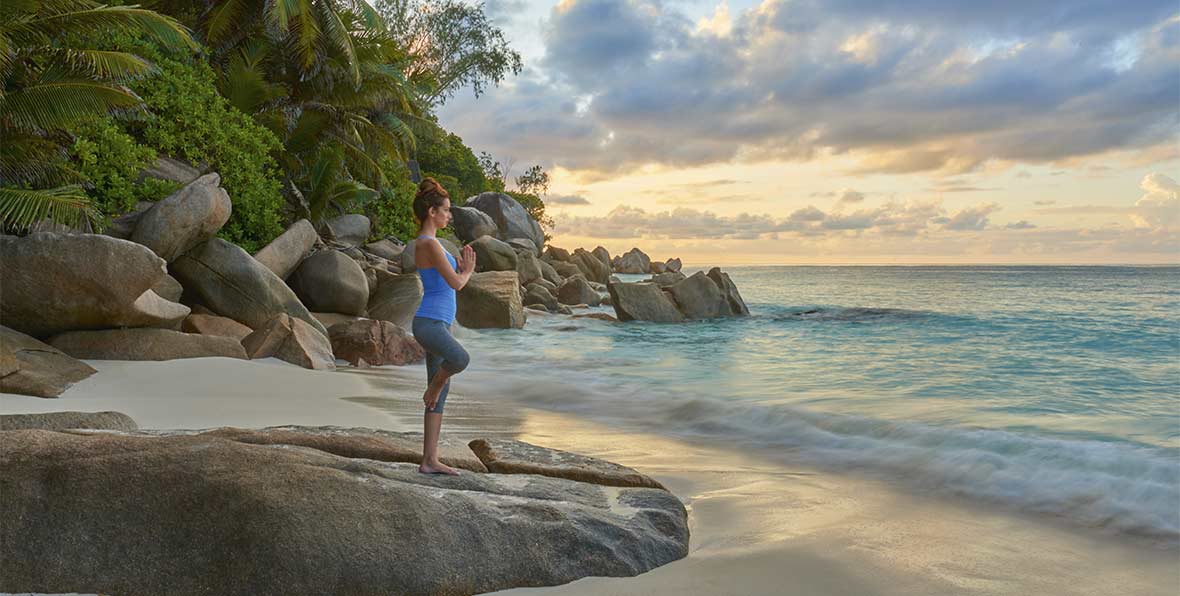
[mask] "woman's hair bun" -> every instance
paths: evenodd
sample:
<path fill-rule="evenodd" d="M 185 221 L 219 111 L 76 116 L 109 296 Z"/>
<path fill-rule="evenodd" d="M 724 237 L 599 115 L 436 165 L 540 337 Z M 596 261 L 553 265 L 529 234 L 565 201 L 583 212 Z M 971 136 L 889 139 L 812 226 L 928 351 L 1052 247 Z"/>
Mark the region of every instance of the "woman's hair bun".
<path fill-rule="evenodd" d="M 417 193 L 414 198 L 412 206 L 415 217 L 421 222 L 425 220 L 431 207 L 441 207 L 445 200 L 449 200 L 449 194 L 438 181 L 431 177 L 425 177 L 419 184 Z"/>

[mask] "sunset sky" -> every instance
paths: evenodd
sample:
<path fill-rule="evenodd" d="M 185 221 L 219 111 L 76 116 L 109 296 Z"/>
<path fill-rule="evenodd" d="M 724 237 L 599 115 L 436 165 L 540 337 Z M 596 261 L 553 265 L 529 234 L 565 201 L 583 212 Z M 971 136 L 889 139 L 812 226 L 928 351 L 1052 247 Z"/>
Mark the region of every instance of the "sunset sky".
<path fill-rule="evenodd" d="M 553 244 L 569 247 L 604 245 L 614 254 L 638 245 L 655 258 L 682 256 L 687 263 L 1180 263 L 1180 11 L 1175 0 L 997 0 L 986 2 L 927 0 L 778 0 L 729 2 L 620 0 L 492 0 L 486 8 L 523 56 L 526 71 L 478 98 L 465 91 L 444 105 L 439 120 L 475 149 L 515 163 L 513 175 L 538 162 L 554 175 L 546 207 L 557 220 Z"/>

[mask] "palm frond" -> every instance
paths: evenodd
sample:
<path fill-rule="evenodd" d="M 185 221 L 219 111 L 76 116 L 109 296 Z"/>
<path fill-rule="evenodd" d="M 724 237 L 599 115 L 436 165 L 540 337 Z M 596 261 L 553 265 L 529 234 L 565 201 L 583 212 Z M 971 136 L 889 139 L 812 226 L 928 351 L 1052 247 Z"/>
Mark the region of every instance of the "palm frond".
<path fill-rule="evenodd" d="M 86 33 L 98 30 L 108 30 L 144 34 L 167 46 L 183 46 L 195 50 L 197 46 L 186 27 L 174 19 L 152 11 L 135 7 L 95 6 L 94 8 L 47 14 L 39 12 L 38 16 L 27 21 L 28 27 L 39 32 L 49 32 L 54 36 L 61 36 L 76 33 Z"/>
<path fill-rule="evenodd" d="M 84 222 L 95 226 L 100 218 L 91 201 L 80 186 L 72 185 L 44 190 L 31 190 L 0 187 L 0 220 L 6 229 L 26 230 L 33 224 L 45 218 L 70 227 L 77 227 Z"/>
<path fill-rule="evenodd" d="M 48 50 L 44 53 L 52 58 L 60 61 L 79 74 L 84 74 L 100 80 L 125 81 L 143 76 L 154 71 L 154 66 L 148 61 L 127 52 L 65 48 Z"/>
<path fill-rule="evenodd" d="M 72 81 L 68 80 L 32 86 L 7 94 L 0 103 L 0 112 L 16 128 L 26 130 L 45 130 L 64 129 L 81 120 L 103 115 L 113 108 L 129 108 L 141 104 L 141 98 L 130 90 L 122 87 L 91 81 Z"/>

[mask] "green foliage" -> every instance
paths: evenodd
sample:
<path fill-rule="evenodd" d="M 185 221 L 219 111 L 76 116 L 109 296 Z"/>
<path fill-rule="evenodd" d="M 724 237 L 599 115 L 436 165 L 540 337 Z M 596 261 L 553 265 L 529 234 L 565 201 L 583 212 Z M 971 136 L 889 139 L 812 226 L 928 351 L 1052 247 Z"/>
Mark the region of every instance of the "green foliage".
<path fill-rule="evenodd" d="M 507 167 L 496 161 L 488 152 L 481 152 L 478 158 L 478 162 L 484 174 L 485 181 L 483 191 L 500 192 L 505 192 L 507 173 Z"/>
<path fill-rule="evenodd" d="M 366 205 L 365 214 L 371 219 L 373 237 L 378 239 L 391 236 L 406 241 L 417 235 L 418 223 L 413 215 L 412 206 L 413 199 L 417 191 L 417 185 L 410 180 L 408 170 L 403 163 L 387 158 L 382 161 L 382 167 L 390 183 L 381 190 L 380 196 Z"/>
<path fill-rule="evenodd" d="M 453 203 L 461 205 L 468 198 L 485 190 L 484 171 L 472 150 L 465 145 L 460 137 L 445 130 L 433 123 L 426 123 L 417 133 L 418 147 L 417 158 L 422 172 L 433 172 L 432 176 L 439 180 L 450 194 Z M 454 181 L 448 184 L 439 176 L 444 176 Z"/>
<path fill-rule="evenodd" d="M 427 177 L 434 178 L 447 191 L 451 198 L 451 202 L 453 206 L 460 206 L 464 204 L 468 195 L 462 193 L 462 187 L 458 179 L 453 176 L 447 174 L 427 171 L 422 171 L 423 178 Z"/>
<path fill-rule="evenodd" d="M 263 246 L 283 231 L 281 216 L 283 201 L 277 164 L 270 155 L 280 149 L 278 139 L 249 116 L 232 107 L 217 91 L 214 72 L 202 59 L 185 55 L 175 56 L 143 43 L 134 43 L 158 66 L 158 74 L 133 83 L 132 88 L 141 95 L 153 116 L 140 122 L 130 122 L 131 127 L 147 144 L 162 153 L 194 163 L 205 163 L 221 175 L 221 183 L 234 203 L 231 218 L 219 233 L 222 237 L 252 252 Z"/>
<path fill-rule="evenodd" d="M 330 145 L 322 148 L 307 177 L 300 179 L 301 184 L 299 188 L 302 203 L 299 216 L 307 219 L 317 227 L 325 220 L 340 214 L 360 212 L 366 204 L 378 196 L 378 192 L 360 183 L 345 177 L 345 161 L 343 151 L 336 147 Z"/>
<path fill-rule="evenodd" d="M 139 201 L 148 200 L 154 201 L 165 197 L 179 186 L 176 182 L 154 179 L 146 179 L 141 183 L 136 181 L 139 173 L 154 163 L 157 154 L 154 149 L 140 144 L 120 128 L 113 119 L 109 118 L 80 125 L 73 130 L 74 142 L 70 149 L 70 156 L 78 171 L 90 185 L 87 191 L 98 211 L 107 217 L 131 211 Z"/>
<path fill-rule="evenodd" d="M 547 194 L 550 181 L 550 177 L 548 173 L 543 171 L 542 166 L 535 165 L 527 169 L 525 173 L 515 179 L 519 192 L 537 195 Z"/>

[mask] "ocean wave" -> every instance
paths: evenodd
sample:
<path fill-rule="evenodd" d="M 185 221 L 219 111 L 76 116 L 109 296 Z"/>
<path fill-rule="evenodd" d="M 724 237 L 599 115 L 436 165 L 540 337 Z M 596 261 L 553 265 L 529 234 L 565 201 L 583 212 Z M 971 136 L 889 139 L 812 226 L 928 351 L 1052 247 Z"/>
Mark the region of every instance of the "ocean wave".
<path fill-rule="evenodd" d="M 488 375 L 479 382 L 483 388 L 533 407 L 563 411 L 653 432 L 711 440 L 731 446 L 735 444 L 826 469 L 858 471 L 898 480 L 914 489 L 987 501 L 1029 512 L 1060 517 L 1081 525 L 1147 537 L 1174 546 L 1180 543 L 1180 453 L 1173 449 L 1122 442 L 1062 439 L 993 429 L 956 427 L 817 412 L 794 406 L 743 402 L 715 398 L 663 395 L 656 390 L 619 384 L 609 386 L 587 379 L 513 381 L 510 377 Z"/>
<path fill-rule="evenodd" d="M 892 308 L 850 307 L 814 307 L 810 308 L 796 308 L 770 315 L 775 321 L 825 321 L 858 322 L 901 321 L 927 318 L 937 314 L 931 312 Z"/>

